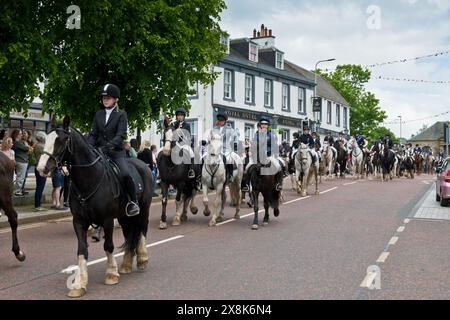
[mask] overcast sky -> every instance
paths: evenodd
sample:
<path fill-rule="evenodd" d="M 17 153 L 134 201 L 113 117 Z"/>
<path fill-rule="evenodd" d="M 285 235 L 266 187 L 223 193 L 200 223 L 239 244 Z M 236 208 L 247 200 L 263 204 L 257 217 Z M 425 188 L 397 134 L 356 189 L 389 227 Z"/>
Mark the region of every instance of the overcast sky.
<path fill-rule="evenodd" d="M 333 0 L 226 0 L 228 7 L 222 15 L 221 27 L 230 33 L 231 38 L 251 37 L 254 28 L 259 30 L 262 23 L 273 30 L 277 48 L 285 52 L 285 58 L 312 71 L 317 60 L 336 58 L 335 62 L 321 64 L 320 68 L 332 68 L 339 64 L 359 64 L 366 65 L 421 56 L 444 51 L 450 51 L 450 0 L 385 0 L 381 1 Z M 380 107 L 387 112 L 388 117 L 387 121 L 398 121 L 398 116 L 402 116 L 403 121 L 420 119 L 450 110 L 450 84 L 423 84 L 372 79 L 366 87 L 380 99 Z M 450 81 L 450 54 L 437 57 L 380 67 L 372 68 L 372 76 L 397 77 L 424 80 Z M 437 121 L 450 120 L 450 113 L 445 116 L 403 124 L 403 137 L 409 138 L 419 130 L 423 124 L 431 125 Z M 399 135 L 399 124 L 385 125 Z M 370 6 L 379 7 L 380 19 L 376 20 L 376 14 Z"/>

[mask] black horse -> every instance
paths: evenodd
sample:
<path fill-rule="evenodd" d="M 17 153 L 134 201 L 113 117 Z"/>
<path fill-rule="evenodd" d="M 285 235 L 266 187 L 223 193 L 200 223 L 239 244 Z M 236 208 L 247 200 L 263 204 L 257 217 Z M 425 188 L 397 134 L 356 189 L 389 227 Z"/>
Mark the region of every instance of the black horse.
<path fill-rule="evenodd" d="M 26 256 L 20 249 L 17 236 L 18 219 L 18 215 L 13 206 L 12 200 L 13 184 L 12 184 L 14 172 L 15 167 L 13 162 L 2 152 L 0 152 L 0 210 L 3 209 L 8 219 L 12 233 L 12 250 L 16 257 L 21 262 L 25 260 Z"/>
<path fill-rule="evenodd" d="M 168 199 L 168 189 L 171 184 L 177 190 L 176 199 L 176 215 L 173 220 L 172 225 L 177 226 L 183 221 L 187 221 L 187 206 L 190 205 L 190 210 L 192 214 L 197 214 L 198 209 L 194 204 L 195 195 L 197 191 L 197 180 L 201 173 L 201 165 L 194 165 L 195 178 L 188 178 L 189 164 L 191 160 L 188 151 L 179 147 L 173 139 L 174 133 L 167 123 L 165 123 L 164 134 L 164 147 L 157 157 L 157 164 L 159 172 L 162 200 L 162 210 L 160 224 L 160 229 L 167 229 L 166 210 Z M 182 164 L 177 164 L 172 161 L 172 152 L 176 152 L 181 160 Z"/>
<path fill-rule="evenodd" d="M 44 153 L 41 157 L 38 166 L 38 170 L 42 175 L 46 175 L 54 169 L 57 165 L 66 164 L 69 170 L 71 181 L 69 200 L 70 207 L 73 217 L 73 224 L 78 241 L 78 276 L 69 293 L 69 297 L 82 297 L 86 292 L 88 280 L 87 265 L 88 253 L 87 232 L 90 225 L 95 224 L 103 227 L 105 235 L 104 249 L 107 257 L 107 269 L 105 279 L 105 285 L 117 284 L 119 280 L 118 268 L 113 253 L 114 249 L 113 238 L 114 219 L 117 218 L 121 226 L 125 241 L 123 247 L 125 252 L 123 262 L 120 268 L 120 273 L 131 273 L 134 255 L 137 255 L 137 266 L 139 270 L 143 270 L 147 267 L 148 259 L 145 238 L 147 233 L 149 213 L 153 193 L 152 186 L 152 175 L 148 166 L 142 161 L 135 159 L 128 160 L 130 172 L 138 184 L 136 190 L 142 190 L 138 195 L 140 214 L 133 217 L 128 217 L 125 210 L 128 200 L 125 192 L 113 170 L 113 166 L 102 152 L 90 146 L 84 136 L 74 128 L 69 127 L 70 120 L 66 115 L 62 127 L 57 128 L 48 135 L 44 149 Z"/>
<path fill-rule="evenodd" d="M 259 226 L 258 224 L 259 222 L 258 217 L 259 205 L 258 201 L 260 192 L 263 196 L 265 213 L 263 223 L 266 226 L 269 222 L 269 207 L 272 207 L 274 210 L 274 216 L 277 217 L 280 215 L 279 206 L 281 195 L 281 191 L 276 191 L 276 175 L 261 175 L 262 165 L 253 165 L 248 168 L 247 173 L 249 175 L 252 188 L 252 198 L 254 210 L 254 218 L 252 226 L 252 230 L 257 230 Z"/>
<path fill-rule="evenodd" d="M 335 170 L 337 177 L 345 178 L 345 175 L 347 163 L 347 153 L 342 144 L 342 142 L 338 141 L 334 141 L 334 146 L 337 151 L 337 156 L 335 166 Z"/>
<path fill-rule="evenodd" d="M 396 158 L 395 152 L 391 149 L 389 148 L 389 144 L 388 140 L 386 140 L 381 157 L 382 170 L 383 174 L 382 176 L 382 180 L 392 180 L 392 172 Z"/>

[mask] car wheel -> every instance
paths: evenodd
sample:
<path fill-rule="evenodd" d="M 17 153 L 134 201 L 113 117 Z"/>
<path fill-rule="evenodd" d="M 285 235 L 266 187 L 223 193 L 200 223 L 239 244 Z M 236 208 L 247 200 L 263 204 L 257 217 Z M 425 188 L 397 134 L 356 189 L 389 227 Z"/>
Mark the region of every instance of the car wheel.
<path fill-rule="evenodd" d="M 446 207 L 448 202 L 448 200 L 443 197 L 439 197 L 441 198 L 440 200 L 440 204 L 442 207 Z"/>
<path fill-rule="evenodd" d="M 438 203 L 441 199 L 441 198 L 436 192 L 436 200 Z"/>

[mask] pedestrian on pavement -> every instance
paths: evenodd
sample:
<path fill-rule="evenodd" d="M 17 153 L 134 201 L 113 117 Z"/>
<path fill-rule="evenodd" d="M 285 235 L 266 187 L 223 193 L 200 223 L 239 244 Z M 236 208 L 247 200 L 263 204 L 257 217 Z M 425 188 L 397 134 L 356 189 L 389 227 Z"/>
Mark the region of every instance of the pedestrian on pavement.
<path fill-rule="evenodd" d="M 52 204 L 51 209 L 60 210 L 65 210 L 65 209 L 60 203 L 61 190 L 64 185 L 64 176 L 60 167 L 56 167 L 53 172 L 52 181 L 53 186 L 52 197 Z"/>
<path fill-rule="evenodd" d="M 153 173 L 154 173 L 155 165 L 153 159 L 153 153 L 151 150 L 151 142 L 148 140 L 144 140 L 144 142 L 141 146 L 141 150 L 139 152 L 137 156 L 137 158 L 146 163 L 152 172 L 153 192 L 155 187 L 156 178 Z M 155 196 L 155 193 L 152 195 Z"/>
<path fill-rule="evenodd" d="M 13 142 L 12 138 L 8 137 L 4 137 L 1 144 L 1 150 L 14 164 L 14 166 L 16 162 L 15 159 L 15 153 L 13 149 L 12 151 Z M 10 182 L 14 183 L 16 179 L 16 174 L 14 171 L 13 180 Z"/>
<path fill-rule="evenodd" d="M 15 191 L 14 196 L 24 196 L 23 191 L 26 173 L 27 167 L 28 169 L 29 153 L 28 155 L 30 149 L 25 143 L 22 139 L 22 130 L 16 129 L 11 132 L 11 137 L 13 141 L 13 145 L 12 149 L 15 153 L 16 167 L 16 171 L 17 177 L 15 185 Z"/>
<path fill-rule="evenodd" d="M 34 205 L 34 211 L 41 211 L 45 210 L 41 205 L 42 196 L 46 183 L 47 177 L 40 175 L 36 168 L 34 169 L 36 181 L 36 187 Z M 43 153 L 46 139 L 46 134 L 43 132 L 38 132 L 35 137 L 37 142 L 35 144 L 33 153 L 35 158 L 38 164 L 40 158 Z"/>
<path fill-rule="evenodd" d="M 137 158 L 137 154 L 133 147 L 131 145 L 129 141 L 124 141 L 124 142 L 123 146 L 126 154 L 126 158 Z"/>
<path fill-rule="evenodd" d="M 28 130 L 23 130 L 23 135 L 22 139 L 29 148 L 28 155 L 29 153 L 29 159 L 27 168 L 23 185 L 22 189 L 22 193 L 25 195 L 29 193 L 29 192 L 25 190 L 26 182 L 30 168 L 37 165 L 33 150 L 34 146 L 35 143 L 33 139 L 32 132 Z"/>

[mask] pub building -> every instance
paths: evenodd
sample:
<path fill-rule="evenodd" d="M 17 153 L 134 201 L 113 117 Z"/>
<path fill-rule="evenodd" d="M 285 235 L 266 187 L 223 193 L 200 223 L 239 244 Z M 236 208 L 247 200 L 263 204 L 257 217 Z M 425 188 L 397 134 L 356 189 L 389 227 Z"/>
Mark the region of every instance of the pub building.
<path fill-rule="evenodd" d="M 28 114 L 26 117 L 23 112 L 12 111 L 10 114 L 9 120 L 5 118 L 0 118 L 0 130 L 10 131 L 13 129 L 23 129 L 31 131 L 33 134 L 37 131 L 49 132 L 48 131 L 50 123 L 50 116 L 46 113 L 42 113 L 42 103 L 32 102 L 28 110 Z"/>

